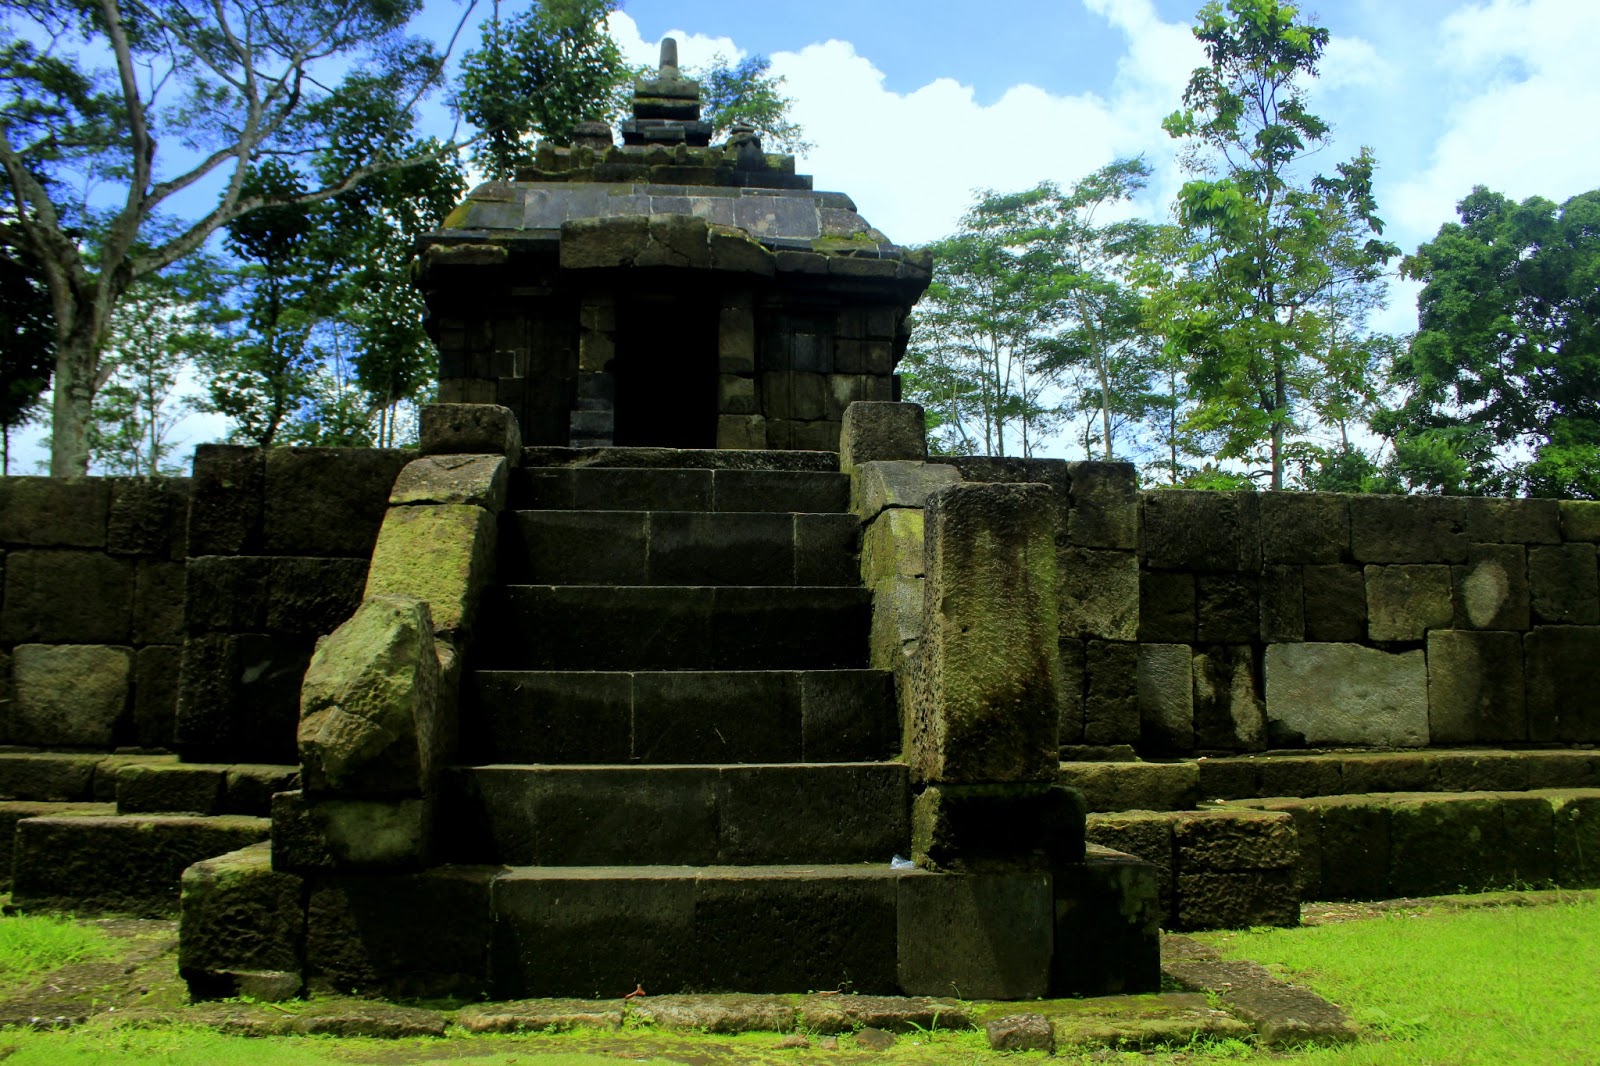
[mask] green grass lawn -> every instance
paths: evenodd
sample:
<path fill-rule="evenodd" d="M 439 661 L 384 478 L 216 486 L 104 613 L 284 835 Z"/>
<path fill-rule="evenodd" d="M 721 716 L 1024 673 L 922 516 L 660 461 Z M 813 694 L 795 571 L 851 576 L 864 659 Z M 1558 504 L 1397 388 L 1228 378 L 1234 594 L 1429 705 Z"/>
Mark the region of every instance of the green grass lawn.
<path fill-rule="evenodd" d="M 1362 1044 L 1272 1055 L 1237 1042 L 1151 1054 L 1070 1051 L 1051 1061 L 1197 1064 L 1244 1061 L 1339 1066 L 1362 1064 L 1536 1065 L 1600 1064 L 1600 903 L 1591 894 L 1552 905 L 1462 908 L 1446 905 L 1410 908 L 1360 920 L 1298 929 L 1205 934 L 1201 938 L 1230 956 L 1253 959 L 1347 1007 L 1366 1033 Z M 628 1061 L 690 1064 L 824 1062 L 895 1064 L 1043 1061 L 1041 1055 L 1001 1056 L 990 1053 L 981 1033 L 908 1034 L 887 1052 L 856 1051 L 847 1037 L 839 1050 L 774 1051 L 774 1034 L 715 1037 L 647 1030 L 399 1041 L 230 1037 L 179 1023 L 116 1027 L 102 1021 L 54 1033 L 14 1029 L 0 1033 L 0 1058 L 6 1066 L 70 1066 L 77 1063 L 142 1062 L 192 1066 L 324 1066 L 332 1064 L 445 1064 L 572 1066 Z M 9 992 L 29 973 L 36 975 L 64 962 L 92 959 L 113 949 L 100 933 L 59 920 L 0 918 L 0 987 Z"/>

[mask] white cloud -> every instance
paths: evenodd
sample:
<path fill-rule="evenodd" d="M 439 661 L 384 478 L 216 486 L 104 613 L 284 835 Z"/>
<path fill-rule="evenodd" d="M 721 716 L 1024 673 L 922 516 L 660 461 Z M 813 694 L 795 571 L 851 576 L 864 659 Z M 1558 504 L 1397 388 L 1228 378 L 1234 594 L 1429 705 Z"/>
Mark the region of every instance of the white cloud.
<path fill-rule="evenodd" d="M 1159 172 L 1151 202 L 1162 202 L 1175 184 L 1171 149 L 1158 121 L 1176 106 L 1189 71 L 1203 58 L 1186 25 L 1162 23 L 1147 0 L 1084 0 L 1086 6 L 1121 31 L 1129 43 L 1108 98 L 1094 93 L 1055 95 L 1029 84 L 1014 85 L 992 104 L 979 104 L 974 88 L 929 69 L 929 82 L 906 94 L 887 90 L 883 72 L 849 42 L 835 39 L 771 54 L 772 72 L 786 78 L 785 90 L 794 100 L 793 116 L 816 146 L 799 164 L 823 188 L 849 193 L 871 223 L 902 244 L 922 243 L 951 233 L 977 188 L 1020 189 L 1048 179 L 1067 184 L 1122 155 L 1148 154 Z M 743 54 L 731 40 L 676 32 L 683 66 L 705 63 L 717 51 L 734 60 Z M 634 20 L 621 13 L 612 16 L 612 29 L 630 62 L 654 62 L 659 42 L 642 40 Z"/>
<path fill-rule="evenodd" d="M 1594 77 L 1593 41 L 1600 39 L 1600 6 L 1589 0 L 1495 0 L 1462 8 L 1443 21 L 1433 64 L 1450 89 L 1446 128 L 1435 142 L 1428 167 L 1395 187 L 1390 211 L 1396 223 L 1430 237 L 1440 224 L 1454 217 L 1454 204 L 1479 183 L 1517 199 L 1539 194 L 1558 201 L 1600 185 L 1600 142 L 1587 133 L 1600 106 L 1600 84 Z"/>
<path fill-rule="evenodd" d="M 1369 88 L 1390 83 L 1395 75 L 1395 69 L 1370 42 L 1355 36 L 1334 36 L 1323 53 L 1317 84 L 1323 90 L 1337 90 L 1349 88 Z"/>

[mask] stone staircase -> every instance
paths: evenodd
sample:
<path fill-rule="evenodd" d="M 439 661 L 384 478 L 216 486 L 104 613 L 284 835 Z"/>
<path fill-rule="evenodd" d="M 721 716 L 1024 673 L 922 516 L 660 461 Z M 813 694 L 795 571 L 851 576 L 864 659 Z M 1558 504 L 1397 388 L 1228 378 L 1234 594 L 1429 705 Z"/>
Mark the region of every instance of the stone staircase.
<path fill-rule="evenodd" d="M 442 857 L 464 865 L 508 865 L 494 883 L 496 994 L 614 994 L 642 983 L 652 992 L 705 987 L 757 991 L 898 991 L 896 920 L 899 881 L 927 874 L 893 869 L 889 860 L 910 851 L 908 771 L 897 761 L 899 733 L 890 675 L 867 668 L 870 596 L 858 583 L 857 518 L 848 512 L 849 483 L 831 454 L 642 453 L 602 453 L 625 466 L 539 467 L 519 470 L 501 529 L 500 586 L 481 608 L 480 642 L 464 686 L 460 765 L 448 779 L 440 823 L 453 827 Z M 680 467 L 644 466 L 665 454 Z"/>

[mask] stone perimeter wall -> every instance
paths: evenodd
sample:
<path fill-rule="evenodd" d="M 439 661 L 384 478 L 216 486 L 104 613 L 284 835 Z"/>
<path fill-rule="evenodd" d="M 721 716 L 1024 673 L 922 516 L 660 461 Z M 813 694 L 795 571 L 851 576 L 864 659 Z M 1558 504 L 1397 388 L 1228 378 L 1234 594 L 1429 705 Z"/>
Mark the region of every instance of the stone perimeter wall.
<path fill-rule="evenodd" d="M 188 479 L 0 477 L 0 743 L 55 748 L 165 747 L 171 744 L 183 629 L 185 523 L 190 486 Z"/>
<path fill-rule="evenodd" d="M 863 575 L 875 592 L 873 665 L 897 671 L 902 691 L 920 640 L 922 509 L 931 493 L 960 482 L 1034 482 L 1050 487 L 1055 502 L 1063 756 L 1093 758 L 1130 747 L 1142 756 L 1171 756 L 1305 747 L 1594 744 L 1600 740 L 1600 585 L 1597 578 L 1600 502 L 1253 492 L 1140 491 L 1130 464 L 989 458 L 937 458 L 927 462 L 870 462 L 855 473 L 856 511 L 864 518 Z"/>

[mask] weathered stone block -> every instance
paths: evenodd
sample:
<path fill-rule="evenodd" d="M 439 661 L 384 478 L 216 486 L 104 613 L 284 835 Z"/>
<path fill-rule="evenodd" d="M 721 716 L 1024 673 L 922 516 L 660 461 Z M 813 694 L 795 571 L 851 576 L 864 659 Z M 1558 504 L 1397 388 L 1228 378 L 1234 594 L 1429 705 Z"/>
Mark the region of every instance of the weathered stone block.
<path fill-rule="evenodd" d="M 1261 794 L 1256 759 L 1252 757 L 1201 757 L 1197 761 L 1202 802 L 1253 798 Z"/>
<path fill-rule="evenodd" d="M 1041 997 L 1048 991 L 1053 943 L 1054 913 L 1051 875 L 1042 872 L 1002 875 L 926 875 L 900 878 L 897 912 L 899 985 L 910 995 L 955 995 L 962 998 L 1027 999 Z M 927 935 L 933 929 L 946 931 L 940 936 Z"/>
<path fill-rule="evenodd" d="M 1266 743 L 1266 722 L 1261 699 L 1257 689 L 1254 650 L 1248 645 L 1218 645 L 1196 649 L 1193 661 L 1193 749 L 1216 751 L 1253 751 L 1262 749 Z"/>
<path fill-rule="evenodd" d="M 127 708 L 133 662 L 132 649 L 100 645 L 52 645 L 22 644 L 13 649 L 14 702 L 9 715 L 11 740 L 21 744 L 110 747 L 115 741 L 117 727 Z"/>
<path fill-rule="evenodd" d="M 1176 928 L 1184 930 L 1244 929 L 1265 926 L 1293 927 L 1299 924 L 1299 897 L 1294 869 L 1278 869 L 1241 872 L 1211 872 L 1179 873 L 1176 886 Z"/>
<path fill-rule="evenodd" d="M 1153 866 L 1140 858 L 1090 844 L 1083 864 L 1058 871 L 1053 880 L 1056 922 L 1051 995 L 1098 996 L 1155 992 L 1161 985 L 1159 928 L 1163 918 Z"/>
<path fill-rule="evenodd" d="M 860 402 L 850 404 L 844 412 L 840 444 L 840 470 L 849 473 L 862 463 L 881 461 L 926 461 L 927 449 L 924 410 L 918 405 L 909 403 Z"/>
<path fill-rule="evenodd" d="M 879 582 L 873 588 L 869 644 L 869 662 L 874 669 L 891 671 L 895 678 L 898 704 L 905 719 L 902 724 L 902 737 L 910 737 L 911 693 L 915 656 L 923 630 L 923 579 L 896 577 Z"/>
<path fill-rule="evenodd" d="M 1065 530 L 1067 542 L 1078 546 L 1132 550 L 1140 546 L 1138 474 L 1131 463 L 1079 461 L 1067 463 L 1071 502 Z"/>
<path fill-rule="evenodd" d="M 1513 499 L 1482 497 L 1460 497 L 1465 530 L 1470 540 L 1484 543 L 1546 544 L 1559 543 L 1561 539 L 1558 501 L 1551 499 Z"/>
<path fill-rule="evenodd" d="M 1177 813 L 1174 817 L 1174 842 L 1179 873 L 1262 871 L 1295 868 L 1300 858 L 1293 818 L 1282 812 L 1233 810 Z"/>
<path fill-rule="evenodd" d="M 718 378 L 718 411 L 723 414 L 736 415 L 752 415 L 761 413 L 754 378 L 746 376 L 723 374 Z"/>
<path fill-rule="evenodd" d="M 1067 545 L 1057 548 L 1057 571 L 1059 586 L 1060 633 L 1064 637 L 1074 636 L 1126 641 L 1138 639 L 1140 613 L 1140 571 L 1137 554 L 1127 551 L 1104 551 Z"/>
<path fill-rule="evenodd" d="M 106 546 L 107 519 L 111 500 L 112 482 L 101 478 L 8 477 L 0 481 L 0 543 L 11 545 L 100 549 Z"/>
<path fill-rule="evenodd" d="M 1140 576 L 1139 640 L 1156 642 L 1189 642 L 1195 639 L 1197 601 L 1195 577 L 1187 573 L 1143 570 Z"/>
<path fill-rule="evenodd" d="M 394 595 L 415 597 L 427 602 L 436 634 L 449 634 L 470 629 L 479 594 L 493 571 L 496 524 L 489 512 L 481 508 L 461 505 L 422 505 L 391 508 L 385 517 L 369 570 L 364 598 Z"/>
<path fill-rule="evenodd" d="M 424 457 L 407 464 L 396 479 L 389 497 L 390 505 L 433 504 L 453 504 L 479 506 L 495 514 L 504 509 L 508 486 L 511 463 L 501 454 L 485 455 L 450 454 Z"/>
<path fill-rule="evenodd" d="M 416 454 L 406 449 L 319 448 L 269 448 L 266 459 L 263 531 L 263 546 L 272 554 L 365 556 L 371 554 L 380 522 L 384 520 L 389 494 L 399 472 Z"/>
<path fill-rule="evenodd" d="M 1558 626 L 1538 626 L 1524 636 L 1524 660 L 1528 739 L 1536 743 L 1555 741 L 1590 743 L 1600 742 L 1600 704 L 1594 697 L 1600 690 L 1600 627 Z"/>
<path fill-rule="evenodd" d="M 1085 648 L 1084 743 L 1091 744 L 1137 743 L 1141 726 L 1137 692 L 1138 644 L 1089 641 Z"/>
<path fill-rule="evenodd" d="M 1441 496 L 1356 495 L 1349 497 L 1352 556 L 1357 563 L 1456 563 L 1466 561 L 1468 542 L 1466 514 L 1461 498 Z"/>
<path fill-rule="evenodd" d="M 1059 742 L 1064 746 L 1082 744 L 1084 731 L 1084 705 L 1086 681 L 1086 645 L 1084 641 L 1075 638 L 1058 641 L 1058 647 L 1061 676 L 1059 711 Z"/>
<path fill-rule="evenodd" d="M 1317 833 L 1321 864 L 1317 889 L 1306 898 L 1330 900 L 1365 900 L 1391 898 L 1394 894 L 1390 882 L 1390 805 L 1384 798 L 1354 797 L 1321 797 L 1312 806 L 1319 820 Z"/>
<path fill-rule="evenodd" d="M 1143 553 L 1149 565 L 1159 569 L 1178 569 L 1205 572 L 1257 571 L 1262 563 L 1256 492 L 1205 492 L 1181 490 L 1163 490 L 1143 493 Z"/>
<path fill-rule="evenodd" d="M 184 620 L 189 633 L 264 631 L 266 625 L 267 603 L 270 591 L 271 558 L 262 556 L 226 556 L 218 555 L 191 559 L 186 568 Z"/>
<path fill-rule="evenodd" d="M 1520 752 L 1519 756 L 1526 766 L 1529 789 L 1571 788 L 1600 788 L 1600 752 L 1590 750 L 1553 750 Z"/>
<path fill-rule="evenodd" d="M 1504 866 L 1506 843 L 1498 798 L 1453 796 L 1434 799 L 1397 799 L 1392 802 L 1389 816 L 1391 853 L 1390 888 L 1398 895 L 1432 895 L 1507 887 Z"/>
<path fill-rule="evenodd" d="M 1397 565 L 1365 567 L 1365 578 L 1369 638 L 1374 641 L 1421 641 L 1430 630 L 1448 627 L 1453 618 L 1450 570 L 1444 566 Z"/>
<path fill-rule="evenodd" d="M 1302 567 L 1290 565 L 1269 565 L 1264 567 L 1260 581 L 1260 639 L 1265 643 L 1299 642 L 1305 640 L 1305 593 Z"/>
<path fill-rule="evenodd" d="M 310 794 L 426 794 L 445 756 L 446 725 L 439 719 L 439 667 L 427 603 L 416 599 L 392 596 L 367 599 L 350 619 L 317 647 L 303 681 L 298 739 L 305 790 Z"/>
<path fill-rule="evenodd" d="M 122 765 L 115 774 L 117 811 L 122 814 L 163 812 L 207 815 L 220 813 L 226 774 L 225 767 L 178 763 L 168 764 L 146 764 Z"/>
<path fill-rule="evenodd" d="M 184 633 L 185 590 L 186 568 L 183 563 L 141 559 L 137 565 L 131 629 L 134 644 L 159 644 L 180 642 Z"/>
<path fill-rule="evenodd" d="M 1524 700 L 1522 635 L 1516 633 L 1437 630 L 1429 633 L 1427 647 L 1430 741 L 1435 744 L 1495 743 L 1527 741 L 1528 723 Z"/>
<path fill-rule="evenodd" d="M 266 817 L 270 817 L 273 796 L 278 792 L 291 791 L 300 788 L 300 775 L 297 767 L 271 764 L 235 764 L 226 769 L 223 807 L 224 813 Z"/>
<path fill-rule="evenodd" d="M 951 783 L 1003 782 L 1054 779 L 1058 755 L 1059 677 L 1054 530 L 1050 490 L 1038 485 L 958 485 L 939 491 L 929 499 L 926 513 L 924 619 L 910 749 L 917 780 Z"/>
<path fill-rule="evenodd" d="M 1534 623 L 1564 623 L 1592 625 L 1600 621 L 1600 586 L 1597 582 L 1596 547 L 1586 543 L 1570 543 L 1557 546 L 1539 546 L 1528 550 L 1528 582 Z"/>
<path fill-rule="evenodd" d="M 333 870 L 368 871 L 407 870 L 427 866 L 432 857 L 433 805 L 425 799 L 309 798 L 299 791 L 278 793 L 273 797 L 271 829 L 273 869 L 302 873 Z"/>
<path fill-rule="evenodd" d="M 137 746 L 155 748 L 170 747 L 173 742 L 182 654 L 181 645 L 152 645 L 138 649 L 135 661 L 133 722 L 133 741 Z"/>
<path fill-rule="evenodd" d="M 1426 757 L 1433 779 L 1426 791 L 1455 792 L 1478 791 L 1524 791 L 1529 787 L 1526 761 L 1521 752 L 1469 751 L 1431 751 Z"/>
<path fill-rule="evenodd" d="M 931 869 L 958 872 L 1051 870 L 1083 859 L 1085 807 L 1081 795 L 1070 789 L 1056 785 L 929 785 L 912 803 L 912 852 L 918 864 Z"/>
<path fill-rule="evenodd" d="M 1342 762 L 1336 757 L 1318 755 L 1304 756 L 1271 755 L 1257 759 L 1258 794 L 1270 797 L 1311 797 L 1337 795 L 1345 791 L 1342 781 Z"/>
<path fill-rule="evenodd" d="M 1562 539 L 1569 542 L 1600 542 L 1600 501 L 1563 500 L 1558 502 L 1560 530 Z"/>
<path fill-rule="evenodd" d="M 1269 722 L 1312 745 L 1424 746 L 1428 740 L 1426 668 L 1422 650 L 1393 654 L 1349 644 L 1307 644 L 1270 645 L 1265 656 L 1266 712 Z"/>
<path fill-rule="evenodd" d="M 1600 885 L 1600 798 L 1590 794 L 1575 794 L 1571 792 L 1554 791 L 1547 794 L 1552 808 L 1555 860 L 1554 879 L 1557 884 L 1571 887 Z"/>
<path fill-rule="evenodd" d="M 305 933 L 307 980 L 313 987 L 347 993 L 380 991 L 388 997 L 436 997 L 481 998 L 489 991 L 489 959 L 492 930 L 489 888 L 497 871 L 489 868 L 447 867 L 411 874 L 378 877 L 354 875 L 311 878 Z"/>
<path fill-rule="evenodd" d="M 1524 630 L 1530 626 L 1530 605 L 1525 550 L 1522 545 L 1490 544 L 1470 544 L 1468 550 L 1468 562 L 1463 566 L 1452 567 L 1454 594 L 1454 627 L 1460 629 L 1505 630 Z"/>
<path fill-rule="evenodd" d="M 5 603 L 0 615 L 0 639 L 10 642 L 88 643 L 126 643 L 130 637 L 136 570 L 132 560 L 111 557 L 98 552 L 64 551 L 12 551 L 5 557 Z"/>
<path fill-rule="evenodd" d="M 1362 568 L 1352 565 L 1316 565 L 1303 568 L 1305 640 L 1321 642 L 1353 642 L 1366 640 L 1367 614 L 1365 584 Z"/>
<path fill-rule="evenodd" d="M 861 556 L 861 571 L 864 582 L 874 588 L 883 580 L 895 577 L 917 578 L 924 576 L 924 516 L 920 510 L 908 508 L 891 508 L 880 513 L 863 531 Z"/>
<path fill-rule="evenodd" d="M 851 509 L 864 523 L 871 521 L 884 510 L 893 507 L 923 508 L 932 494 L 961 482 L 961 477 L 953 466 L 912 461 L 874 461 L 858 464 L 851 472 Z"/>
<path fill-rule="evenodd" d="M 343 559 L 296 557 L 274 557 L 269 560 L 265 622 L 267 630 L 274 633 L 320 636 L 331 632 L 352 615 L 360 603 L 367 576 L 367 561 L 361 558 Z"/>
<path fill-rule="evenodd" d="M 1191 648 L 1187 645 L 1159 644 L 1138 645 L 1137 686 L 1142 745 L 1150 750 L 1164 752 L 1188 752 L 1194 748 L 1194 690 L 1191 663 Z"/>
<path fill-rule="evenodd" d="M 1254 640 L 1259 629 L 1259 588 L 1257 576 L 1253 574 L 1235 574 L 1217 575 L 1207 574 L 1198 576 L 1196 584 L 1197 610 L 1196 640 L 1206 643 L 1238 643 Z"/>
<path fill-rule="evenodd" d="M 768 423 L 762 415 L 718 415 L 717 444 L 718 449 L 760 450 L 769 447 Z"/>
<path fill-rule="evenodd" d="M 755 326 L 753 309 L 749 307 L 725 307 L 721 310 L 718 338 L 719 368 L 723 374 L 752 374 L 755 369 Z"/>
<path fill-rule="evenodd" d="M 1081 762 L 1060 764 L 1059 782 L 1082 793 L 1090 811 L 1177 810 L 1193 807 L 1199 798 L 1199 778 L 1196 764 L 1191 761 L 1162 763 L 1126 762 Z"/>
<path fill-rule="evenodd" d="M 182 559 L 186 552 L 186 532 L 189 491 L 189 479 L 171 478 L 119 478 L 113 484 L 113 491 L 107 526 L 106 547 L 108 553 Z"/>
<path fill-rule="evenodd" d="M 295 731 L 298 718 L 300 685 L 313 650 L 310 638 L 255 634 L 216 634 L 190 637 L 184 642 L 174 740 L 187 759 L 220 762 L 251 760 L 296 761 Z"/>
<path fill-rule="evenodd" d="M 15 847 L 13 899 L 29 910 L 55 908 L 84 914 L 98 911 L 157 918 L 170 917 L 178 908 L 182 872 L 194 863 L 260 842 L 268 832 L 265 820 L 227 816 L 141 815 L 137 816 L 100 816 L 39 817 L 18 821 Z"/>
<path fill-rule="evenodd" d="M 420 454 L 427 456 L 455 454 L 502 455 L 514 463 L 519 462 L 522 443 L 517 419 L 510 409 L 492 404 L 440 404 L 423 405 L 420 412 Z"/>
<path fill-rule="evenodd" d="M 0 753 L 0 799 L 57 802 L 88 800 L 92 798 L 92 781 L 96 767 L 103 756 L 88 754 L 47 753 Z"/>
<path fill-rule="evenodd" d="M 187 539 L 190 556 L 233 555 L 259 551 L 261 546 L 265 483 L 265 449 L 225 445 L 201 444 L 195 450 Z"/>
<path fill-rule="evenodd" d="M 1155 869 L 1162 916 L 1167 919 L 1171 914 L 1175 871 L 1174 828 L 1176 821 L 1169 811 L 1125 810 L 1112 813 L 1098 813 L 1089 815 L 1086 820 L 1086 837 L 1089 844 L 1136 856 L 1151 865 Z"/>
<path fill-rule="evenodd" d="M 302 903 L 303 880 L 295 875 L 272 870 L 269 844 L 264 842 L 190 865 L 182 874 L 178 969 L 196 999 L 237 997 L 249 975 L 272 973 L 292 975 L 293 995 L 299 990 L 305 930 L 305 914 Z"/>
<path fill-rule="evenodd" d="M 1350 526 L 1349 497 L 1340 494 L 1290 491 L 1274 491 L 1260 494 L 1259 506 L 1263 559 L 1267 564 L 1337 564 L 1347 560 L 1350 549 Z"/>

